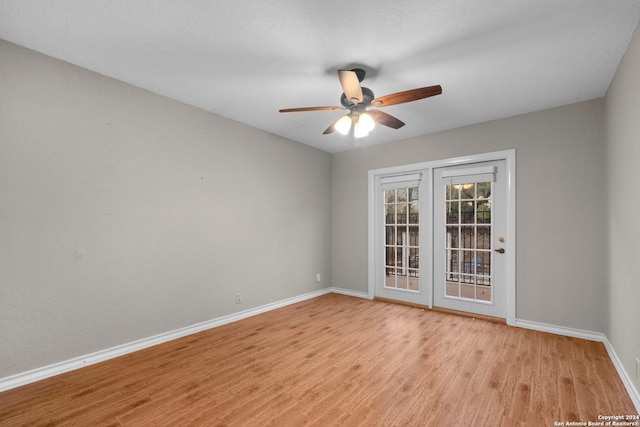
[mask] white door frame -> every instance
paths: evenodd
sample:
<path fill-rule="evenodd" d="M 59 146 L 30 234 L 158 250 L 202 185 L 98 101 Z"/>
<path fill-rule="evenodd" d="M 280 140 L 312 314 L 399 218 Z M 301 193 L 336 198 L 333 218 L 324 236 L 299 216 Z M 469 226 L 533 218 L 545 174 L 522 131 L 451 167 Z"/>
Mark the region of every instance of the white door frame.
<path fill-rule="evenodd" d="M 368 170 L 368 298 L 373 299 L 375 295 L 375 275 L 379 268 L 375 245 L 377 234 L 375 217 L 376 185 L 382 175 L 409 173 L 416 170 L 429 170 L 430 177 L 427 192 L 431 201 L 433 197 L 433 169 L 450 166 L 468 164 L 488 161 L 505 160 L 506 164 L 505 176 L 506 182 L 506 238 L 505 252 L 507 265 L 505 291 L 506 289 L 506 324 L 515 326 L 516 314 L 516 153 L 515 149 L 505 150 L 426 162 L 372 170 Z M 430 280 L 426 280 L 425 286 L 429 287 L 429 305 L 431 309 L 433 302 L 433 219 L 426 224 L 429 229 L 428 234 L 430 241 L 425 249 L 430 251 L 429 256 L 421 257 L 421 266 L 424 258 L 425 265 L 429 271 Z M 433 212 L 430 212 L 432 218 Z"/>

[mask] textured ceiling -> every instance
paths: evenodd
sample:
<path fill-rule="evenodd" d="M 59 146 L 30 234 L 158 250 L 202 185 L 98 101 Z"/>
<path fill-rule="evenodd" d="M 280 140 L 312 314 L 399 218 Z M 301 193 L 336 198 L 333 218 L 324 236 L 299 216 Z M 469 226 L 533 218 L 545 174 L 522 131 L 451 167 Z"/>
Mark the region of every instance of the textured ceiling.
<path fill-rule="evenodd" d="M 339 111 L 279 114 L 279 108 L 338 105 L 341 92 L 336 69 L 359 66 L 368 72 L 363 85 L 372 89 L 377 96 L 439 83 L 443 88 L 443 95 L 383 109 L 407 123 L 398 131 L 378 125 L 369 136 L 358 141 L 359 146 L 379 144 L 604 96 L 640 17 L 640 0 L 409 0 L 398 2 L 378 0 L 251 0 L 217 1 L 205 0 L 0 0 L 0 38 L 289 139 L 333 153 L 354 148 L 353 140 L 337 133 L 322 136 L 324 129 L 343 113 Z"/>

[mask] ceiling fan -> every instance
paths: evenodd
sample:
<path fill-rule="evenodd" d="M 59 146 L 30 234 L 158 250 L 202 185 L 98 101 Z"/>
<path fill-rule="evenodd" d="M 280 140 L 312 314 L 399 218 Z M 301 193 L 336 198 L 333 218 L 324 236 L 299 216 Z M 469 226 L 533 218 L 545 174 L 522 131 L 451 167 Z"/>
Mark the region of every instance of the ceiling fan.
<path fill-rule="evenodd" d="M 369 88 L 363 87 L 359 84 L 364 80 L 365 73 L 363 69 L 356 68 L 351 70 L 338 70 L 338 75 L 343 91 L 340 101 L 342 106 L 326 106 L 283 109 L 279 110 L 279 113 L 338 110 L 350 110 L 347 114 L 342 116 L 329 126 L 322 134 L 330 134 L 336 131 L 346 136 L 352 128 L 354 138 L 361 138 L 367 136 L 376 123 L 396 129 L 400 128 L 406 124 L 390 114 L 374 109 L 368 109 L 372 107 L 383 107 L 410 102 L 441 94 L 442 90 L 440 85 L 431 86 L 413 89 L 375 98 L 373 93 Z"/>

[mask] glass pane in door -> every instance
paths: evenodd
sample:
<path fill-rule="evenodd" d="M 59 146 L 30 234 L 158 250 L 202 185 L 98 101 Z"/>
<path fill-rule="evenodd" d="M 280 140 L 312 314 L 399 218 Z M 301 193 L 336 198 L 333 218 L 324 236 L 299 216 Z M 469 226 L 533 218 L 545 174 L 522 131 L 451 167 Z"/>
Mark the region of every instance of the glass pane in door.
<path fill-rule="evenodd" d="M 419 194 L 418 187 L 409 187 L 389 190 L 384 191 L 385 233 L 385 280 L 383 285 L 387 288 L 415 292 L 420 292 L 419 261 L 420 254 L 419 239 Z"/>
<path fill-rule="evenodd" d="M 444 208 L 446 221 L 445 228 L 445 258 L 446 262 L 445 271 L 444 296 L 450 298 L 492 302 L 491 253 L 492 232 L 491 213 L 491 196 L 492 182 L 470 182 L 465 184 L 446 185 L 445 191 L 446 199 Z"/>

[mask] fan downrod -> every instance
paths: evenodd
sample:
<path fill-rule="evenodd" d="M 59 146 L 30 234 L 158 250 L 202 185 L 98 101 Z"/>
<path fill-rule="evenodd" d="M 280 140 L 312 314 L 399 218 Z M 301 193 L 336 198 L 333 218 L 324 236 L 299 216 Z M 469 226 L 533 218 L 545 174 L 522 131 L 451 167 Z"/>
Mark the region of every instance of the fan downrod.
<path fill-rule="evenodd" d="M 366 71 L 360 68 L 355 68 L 350 71 L 353 71 L 355 73 L 360 83 L 361 82 L 364 80 L 364 79 L 366 75 Z"/>

